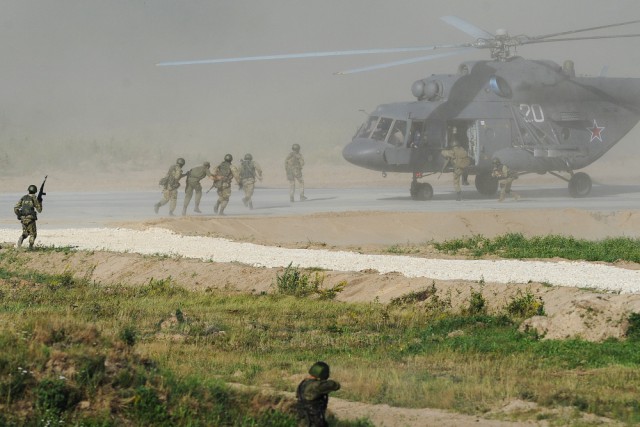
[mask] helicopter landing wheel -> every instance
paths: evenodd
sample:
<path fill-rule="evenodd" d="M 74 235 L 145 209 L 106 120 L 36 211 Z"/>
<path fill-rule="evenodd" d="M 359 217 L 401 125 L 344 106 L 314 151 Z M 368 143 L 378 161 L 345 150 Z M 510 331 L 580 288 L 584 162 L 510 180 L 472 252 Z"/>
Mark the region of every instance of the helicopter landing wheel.
<path fill-rule="evenodd" d="M 433 188 L 430 183 L 426 183 L 412 182 L 410 193 L 413 200 L 418 200 L 422 201 L 431 200 L 433 196 Z"/>
<path fill-rule="evenodd" d="M 490 196 L 495 194 L 497 190 L 498 186 L 498 180 L 490 175 L 492 174 L 488 172 L 484 172 L 476 175 L 475 180 L 475 186 L 477 190 L 480 194 Z"/>
<path fill-rule="evenodd" d="M 571 197 L 576 198 L 586 197 L 590 192 L 592 188 L 592 183 L 591 179 L 588 174 L 581 172 L 576 173 L 570 178 L 568 187 Z"/>

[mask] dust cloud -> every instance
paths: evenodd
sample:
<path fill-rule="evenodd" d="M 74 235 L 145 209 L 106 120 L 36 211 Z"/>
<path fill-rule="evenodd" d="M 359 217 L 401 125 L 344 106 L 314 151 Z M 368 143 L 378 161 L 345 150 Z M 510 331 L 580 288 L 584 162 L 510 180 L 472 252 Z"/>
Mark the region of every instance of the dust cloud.
<path fill-rule="evenodd" d="M 157 68 L 158 62 L 241 56 L 458 43 L 471 41 L 467 35 L 442 22 L 438 17 L 455 14 L 489 31 L 504 27 L 512 34 L 537 35 L 631 20 L 640 17 L 640 3 L 635 0 L 604 2 L 596 0 L 538 1 L 397 0 L 305 1 L 291 0 L 215 2 L 200 0 L 179 3 L 174 0 L 88 2 L 81 0 L 4 0 L 0 29 L 2 52 L 0 96 L 0 191 L 19 192 L 46 173 L 57 175 L 59 184 L 88 190 L 111 183 L 140 187 L 142 180 L 155 189 L 158 177 L 179 155 L 187 159 L 187 169 L 207 159 L 216 164 L 228 152 L 238 158 L 248 151 L 264 166 L 267 185 L 286 185 L 281 164 L 292 143 L 301 143 L 311 175 L 310 186 L 336 182 L 365 185 L 380 174 L 347 165 L 340 153 L 365 117 L 360 110 L 372 111 L 380 103 L 412 100 L 410 85 L 416 80 L 435 73 L 453 73 L 463 60 L 488 58 L 485 50 L 433 61 L 346 76 L 335 76 L 333 72 L 401 59 L 402 55 L 382 55 Z M 640 77 L 637 38 L 528 46 L 520 49 L 519 54 L 532 59 L 574 60 L 578 74 L 597 75 L 607 66 L 610 77 Z M 598 181 L 640 178 L 635 161 L 639 149 L 636 143 L 640 130 L 635 129 L 587 171 Z M 593 34 L 639 33 L 634 25 Z M 405 183 L 408 177 L 389 177 Z"/>

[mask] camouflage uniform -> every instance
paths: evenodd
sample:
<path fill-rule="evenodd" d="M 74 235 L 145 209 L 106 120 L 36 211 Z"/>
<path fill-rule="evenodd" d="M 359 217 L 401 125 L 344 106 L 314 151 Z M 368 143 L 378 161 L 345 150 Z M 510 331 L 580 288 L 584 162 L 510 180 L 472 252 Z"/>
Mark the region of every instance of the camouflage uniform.
<path fill-rule="evenodd" d="M 327 367 L 327 374 L 317 377 L 312 374 L 306 378 L 298 385 L 296 393 L 299 414 L 304 422 L 302 425 L 310 427 L 324 427 L 328 426 L 325 415 L 328 404 L 328 393 L 339 390 L 341 385 L 336 381 L 328 379 L 328 364 Z M 312 373 L 316 363 L 310 370 Z"/>
<path fill-rule="evenodd" d="M 202 184 L 199 182 L 207 176 L 213 179 L 213 175 L 210 171 L 210 162 L 205 162 L 202 166 L 198 166 L 191 169 L 187 174 L 185 193 L 185 197 L 183 205 L 182 216 L 186 215 L 187 209 L 195 190 L 195 198 L 194 203 L 195 205 L 194 212 L 201 213 L 199 207 L 202 196 Z"/>
<path fill-rule="evenodd" d="M 252 196 L 254 192 L 256 178 L 261 181 L 262 179 L 262 170 L 259 164 L 250 158 L 248 159 L 245 155 L 245 159 L 241 161 L 241 165 L 239 174 L 240 178 L 240 186 L 242 187 L 245 196 L 242 200 L 245 206 L 246 206 L 253 210 L 252 200 Z"/>
<path fill-rule="evenodd" d="M 453 174 L 454 186 L 456 193 L 456 199 L 461 201 L 461 187 L 460 182 L 462 177 L 466 175 L 466 170 L 471 163 L 471 161 L 466 150 L 456 141 L 454 141 L 452 149 L 442 151 L 442 155 L 450 160 L 452 160 L 454 168 Z"/>
<path fill-rule="evenodd" d="M 37 236 L 37 228 L 36 224 L 37 218 L 37 213 L 42 212 L 42 202 L 37 198 L 35 191 L 22 197 L 14 207 L 14 212 L 22 224 L 22 233 L 16 246 L 21 247 L 23 241 L 28 235 L 29 239 L 29 249 L 33 248 L 35 240 Z"/>
<path fill-rule="evenodd" d="M 231 193 L 231 184 L 234 179 L 237 183 L 241 182 L 237 168 L 229 161 L 225 160 L 218 166 L 216 168 L 213 174 L 217 190 L 218 199 L 214 208 L 214 212 L 224 216 L 224 211 L 229 201 Z"/>
<path fill-rule="evenodd" d="M 154 207 L 155 212 L 158 213 L 160 207 L 168 203 L 169 203 L 169 214 L 173 216 L 177 203 L 178 188 L 180 187 L 180 179 L 185 175 L 182 171 L 182 167 L 184 164 L 184 159 L 178 159 L 182 164 L 178 162 L 170 167 L 165 178 L 161 179 L 161 185 L 163 185 L 163 197 Z"/>
<path fill-rule="evenodd" d="M 494 159 L 493 167 L 492 176 L 498 179 L 500 190 L 499 202 L 501 202 L 506 198 L 506 194 L 510 194 L 516 201 L 521 197 L 516 193 L 511 191 L 512 182 L 518 177 L 517 173 L 513 171 L 506 165 L 501 163 L 498 159 Z"/>
<path fill-rule="evenodd" d="M 304 194 L 304 180 L 302 174 L 302 169 L 304 165 L 304 159 L 302 155 L 299 151 L 299 145 L 296 151 L 295 148 L 290 152 L 285 161 L 285 168 L 290 189 L 290 201 L 293 202 L 295 193 L 295 182 L 298 181 L 300 188 L 300 200 L 302 201 L 307 199 Z M 294 147 L 298 145 L 295 143 Z"/>

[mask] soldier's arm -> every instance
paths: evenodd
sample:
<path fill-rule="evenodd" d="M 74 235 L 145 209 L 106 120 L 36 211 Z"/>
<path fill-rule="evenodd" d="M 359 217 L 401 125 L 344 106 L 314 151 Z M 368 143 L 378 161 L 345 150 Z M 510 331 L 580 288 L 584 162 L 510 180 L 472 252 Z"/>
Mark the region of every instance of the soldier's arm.
<path fill-rule="evenodd" d="M 312 381 L 305 387 L 304 394 L 305 399 L 310 400 L 314 400 L 319 396 L 330 392 L 340 390 L 340 385 L 337 381 L 331 380 L 320 380 L 318 381 Z"/>
<path fill-rule="evenodd" d="M 236 183 L 240 184 L 240 178 L 238 169 L 233 165 L 231 166 L 231 170 L 234 180 L 235 178 Z"/>
<path fill-rule="evenodd" d="M 305 164 L 304 159 L 302 155 L 303 154 L 299 154 L 299 164 L 301 169 L 304 165 Z"/>
<path fill-rule="evenodd" d="M 254 162 L 254 163 L 256 174 L 259 180 L 262 180 L 262 170 L 260 166 L 257 162 Z"/>
<path fill-rule="evenodd" d="M 34 199 L 34 204 L 35 208 L 39 214 L 40 213 L 41 213 L 43 209 L 42 204 L 37 198 Z"/>
<path fill-rule="evenodd" d="M 14 207 L 14 212 L 16 216 L 18 216 L 20 212 L 20 209 L 22 205 L 22 199 L 20 199 L 16 205 Z"/>

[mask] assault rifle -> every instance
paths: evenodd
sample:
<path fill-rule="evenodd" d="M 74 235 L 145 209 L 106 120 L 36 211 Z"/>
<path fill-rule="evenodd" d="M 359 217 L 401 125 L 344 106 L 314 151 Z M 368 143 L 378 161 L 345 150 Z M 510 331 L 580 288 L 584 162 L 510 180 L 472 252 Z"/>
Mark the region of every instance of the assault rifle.
<path fill-rule="evenodd" d="M 46 194 L 44 191 L 44 188 L 48 175 L 46 175 L 39 189 L 38 196 L 37 194 L 37 199 L 41 204 L 43 200 L 43 196 L 47 195 Z"/>

